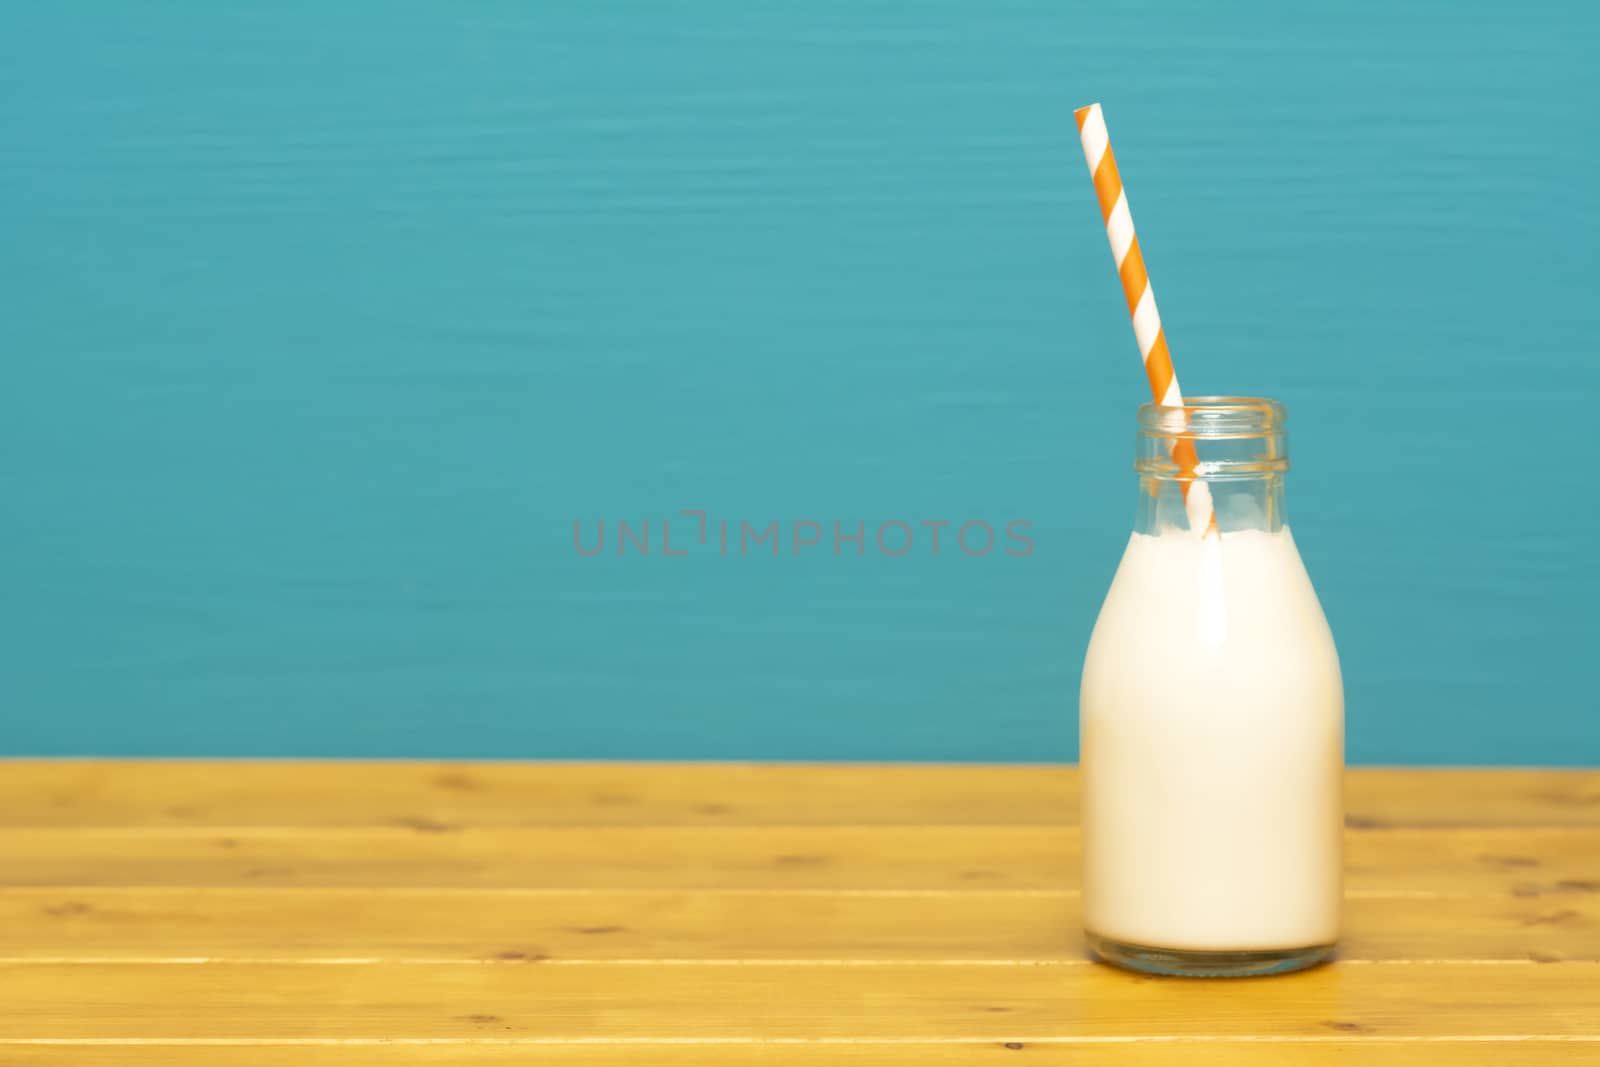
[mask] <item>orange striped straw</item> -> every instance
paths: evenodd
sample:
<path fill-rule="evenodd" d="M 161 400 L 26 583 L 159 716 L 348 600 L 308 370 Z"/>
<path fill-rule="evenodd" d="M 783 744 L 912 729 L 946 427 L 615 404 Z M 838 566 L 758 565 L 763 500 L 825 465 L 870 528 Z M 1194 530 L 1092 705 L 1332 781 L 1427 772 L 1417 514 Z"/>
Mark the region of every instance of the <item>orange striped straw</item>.
<path fill-rule="evenodd" d="M 1165 406 L 1183 406 L 1185 401 L 1175 372 L 1130 212 L 1128 201 L 1109 141 L 1101 106 L 1097 103 L 1075 110 L 1078 129 L 1140 351 L 1155 402 Z M 1203 530 L 1206 537 L 1219 534 L 1208 487 L 1194 476 L 1199 462 L 1192 438 L 1179 438 L 1172 443 L 1172 455 L 1179 468 L 1180 484 L 1191 529 Z"/>

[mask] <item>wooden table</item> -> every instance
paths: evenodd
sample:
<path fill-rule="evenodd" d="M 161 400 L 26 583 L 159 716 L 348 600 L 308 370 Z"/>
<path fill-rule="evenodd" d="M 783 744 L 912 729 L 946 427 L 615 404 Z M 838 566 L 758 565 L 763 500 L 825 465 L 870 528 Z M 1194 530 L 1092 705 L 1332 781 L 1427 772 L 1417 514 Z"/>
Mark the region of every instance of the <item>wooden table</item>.
<path fill-rule="evenodd" d="M 7 762 L 0 779 L 0 1064 L 324 1065 L 329 1063 L 630 1065 L 947 1064 L 1019 1062 L 1045 1064 L 1600 1064 L 1600 772 L 1355 770 L 1349 775 L 1348 930 L 1340 963 L 1296 976 L 1227 982 L 1135 977 L 1085 960 L 1078 927 L 1074 772 L 1040 767 Z"/>

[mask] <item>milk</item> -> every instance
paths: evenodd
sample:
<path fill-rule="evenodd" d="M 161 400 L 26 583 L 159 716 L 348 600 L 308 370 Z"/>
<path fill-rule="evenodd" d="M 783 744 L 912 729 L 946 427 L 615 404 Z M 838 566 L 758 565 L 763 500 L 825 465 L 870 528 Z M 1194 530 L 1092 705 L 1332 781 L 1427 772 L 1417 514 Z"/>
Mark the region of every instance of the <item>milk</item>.
<path fill-rule="evenodd" d="M 1342 682 L 1332 635 L 1287 526 L 1276 531 L 1242 530 L 1202 539 L 1182 529 L 1132 535 L 1091 637 L 1081 689 L 1081 751 L 1083 782 L 1083 902 L 1086 928 L 1096 935 L 1136 945 L 1190 951 L 1278 950 L 1330 944 L 1338 937 L 1341 888 Z"/>

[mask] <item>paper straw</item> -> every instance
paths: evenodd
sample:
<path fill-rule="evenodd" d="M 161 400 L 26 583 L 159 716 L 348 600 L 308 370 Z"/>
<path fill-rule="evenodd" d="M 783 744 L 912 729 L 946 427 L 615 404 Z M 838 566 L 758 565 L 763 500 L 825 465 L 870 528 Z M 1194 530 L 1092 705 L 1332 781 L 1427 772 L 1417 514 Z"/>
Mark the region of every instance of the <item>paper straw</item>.
<path fill-rule="evenodd" d="M 1143 362 L 1156 404 L 1183 407 L 1184 400 L 1170 355 L 1115 158 L 1111 148 L 1101 106 L 1097 103 L 1074 111 L 1080 136 Z M 1220 535 L 1206 482 L 1196 478 L 1198 458 L 1193 440 L 1185 437 L 1173 440 L 1172 456 L 1179 469 L 1180 485 L 1191 529 L 1208 537 Z"/>

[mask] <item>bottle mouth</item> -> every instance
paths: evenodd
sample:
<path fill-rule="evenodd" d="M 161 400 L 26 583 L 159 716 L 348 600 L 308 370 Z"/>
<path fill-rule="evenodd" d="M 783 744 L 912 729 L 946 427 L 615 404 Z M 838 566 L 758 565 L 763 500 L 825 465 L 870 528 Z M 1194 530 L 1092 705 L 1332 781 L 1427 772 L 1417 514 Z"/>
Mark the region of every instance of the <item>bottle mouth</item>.
<path fill-rule="evenodd" d="M 1224 439 L 1281 433 L 1287 419 L 1283 405 L 1269 398 L 1238 396 L 1187 396 L 1182 407 L 1147 403 L 1138 409 L 1139 429 L 1145 434 L 1196 439 Z"/>
<path fill-rule="evenodd" d="M 1268 398 L 1233 396 L 1186 396 L 1184 406 L 1143 405 L 1138 412 L 1140 426 L 1135 467 L 1143 476 L 1161 480 L 1180 480 L 1193 476 L 1209 482 L 1233 481 L 1277 476 L 1289 469 L 1284 406 Z M 1185 451 L 1187 447 L 1188 466 L 1179 466 Z"/>

